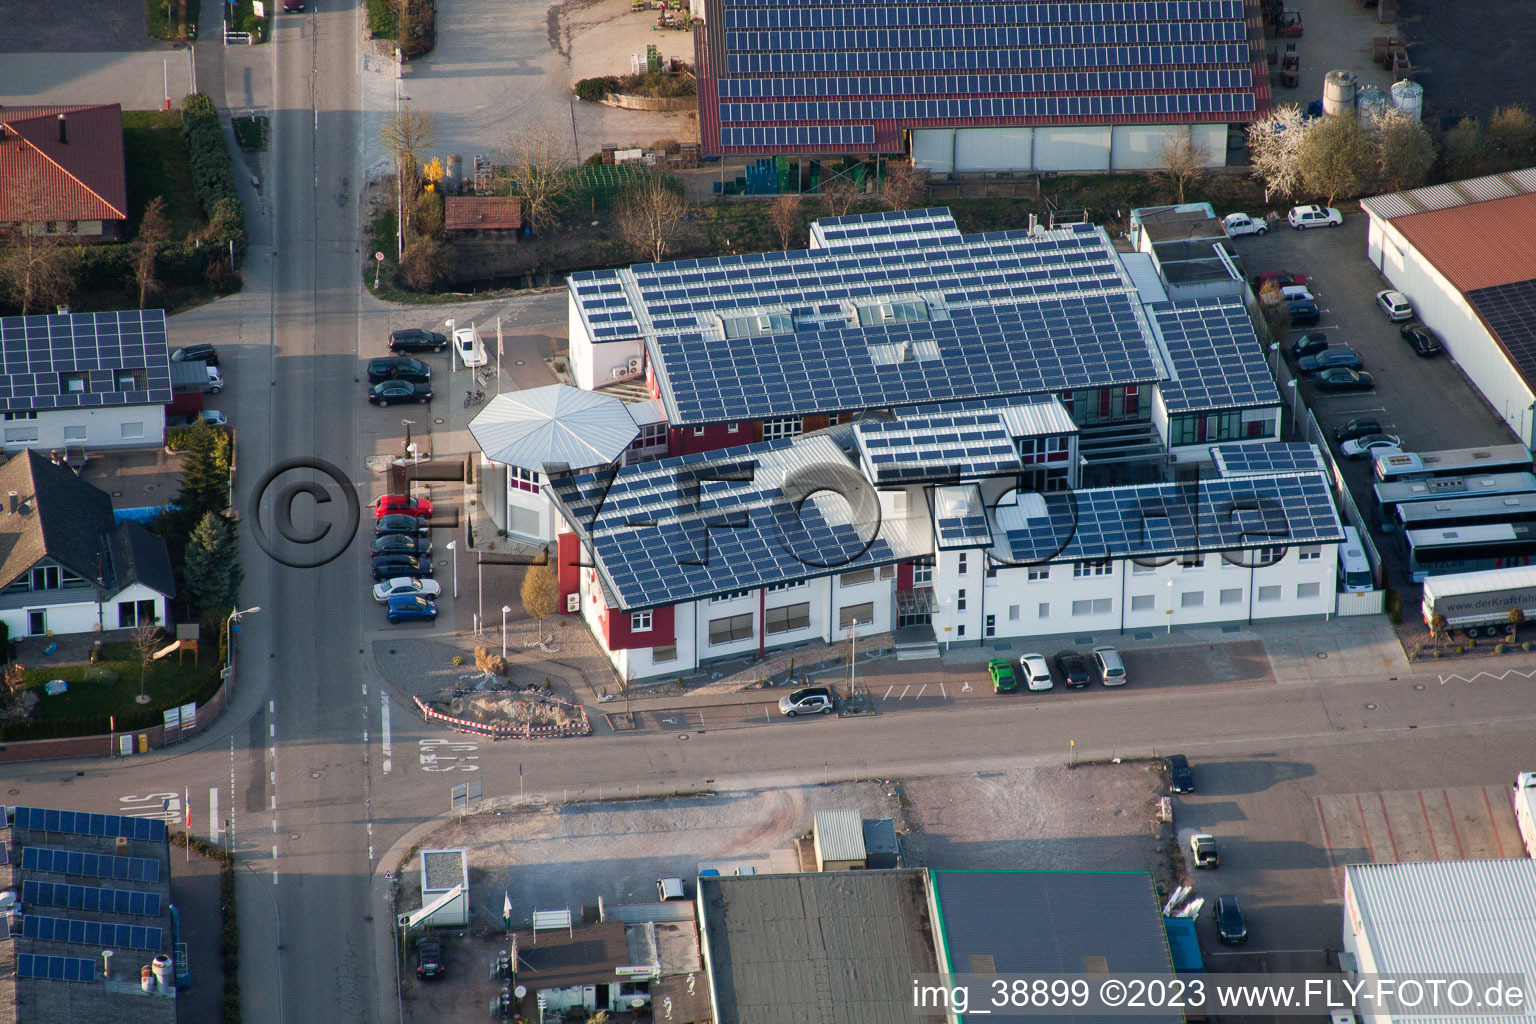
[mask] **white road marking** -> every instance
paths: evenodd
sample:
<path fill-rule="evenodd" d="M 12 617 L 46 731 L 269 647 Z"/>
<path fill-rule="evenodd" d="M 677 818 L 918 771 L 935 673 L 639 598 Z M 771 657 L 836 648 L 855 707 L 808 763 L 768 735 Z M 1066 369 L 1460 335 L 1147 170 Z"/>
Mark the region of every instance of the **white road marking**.
<path fill-rule="evenodd" d="M 970 692 L 972 688 L 968 682 L 963 682 L 962 688 L 962 692 Z"/>
<path fill-rule="evenodd" d="M 882 700 L 888 700 L 892 691 L 895 689 L 893 685 L 887 688 L 886 693 L 882 696 Z"/>
<path fill-rule="evenodd" d="M 275 700 L 269 700 L 269 714 L 275 713 Z"/>
<path fill-rule="evenodd" d="M 923 684 L 920 688 L 919 692 L 915 695 L 915 699 L 922 697 L 926 689 L 926 684 Z"/>
<path fill-rule="evenodd" d="M 381 692 L 381 718 L 382 722 L 381 735 L 382 770 L 386 774 L 392 772 L 391 709 L 387 694 Z"/>
<path fill-rule="evenodd" d="M 1480 670 L 1471 677 L 1466 677 L 1456 674 L 1439 677 L 1440 684 L 1445 685 L 1448 681 L 1455 680 L 1466 682 L 1472 682 L 1480 676 L 1486 676 L 1494 680 L 1502 680 L 1511 675 L 1517 675 L 1523 678 L 1530 679 L 1536 676 L 1536 669 L 1525 671 L 1510 669 L 1502 673 L 1495 674 Z"/>
<path fill-rule="evenodd" d="M 272 852 L 272 857 L 275 861 L 278 856 L 278 848 L 275 843 L 271 848 Z"/>
<path fill-rule="evenodd" d="M 938 684 L 941 691 L 941 697 L 947 700 L 947 692 L 944 687 L 943 683 Z"/>
<path fill-rule="evenodd" d="M 279 882 L 279 872 L 275 871 L 273 873 L 273 882 L 275 887 Z"/>
<path fill-rule="evenodd" d="M 272 794 L 271 801 L 272 808 L 275 812 L 277 808 L 277 798 L 275 794 Z"/>
<path fill-rule="evenodd" d="M 217 787 L 209 787 L 209 827 L 208 836 L 210 842 L 217 842 L 219 837 L 219 792 Z"/>
<path fill-rule="evenodd" d="M 275 723 L 269 723 L 269 737 L 275 738 Z"/>
<path fill-rule="evenodd" d="M 910 685 L 904 687 L 902 694 L 898 698 L 898 700 L 905 698 L 910 689 Z"/>

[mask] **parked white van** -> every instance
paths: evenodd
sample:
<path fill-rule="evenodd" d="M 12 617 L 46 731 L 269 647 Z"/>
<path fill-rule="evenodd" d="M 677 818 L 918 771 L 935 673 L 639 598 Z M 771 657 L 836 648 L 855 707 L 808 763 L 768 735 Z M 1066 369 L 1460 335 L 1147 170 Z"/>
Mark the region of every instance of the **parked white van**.
<path fill-rule="evenodd" d="M 1348 593 L 1364 593 L 1374 589 L 1374 581 L 1369 561 L 1367 557 L 1357 529 L 1351 525 L 1344 527 L 1345 539 L 1338 548 L 1338 574 L 1339 590 Z"/>

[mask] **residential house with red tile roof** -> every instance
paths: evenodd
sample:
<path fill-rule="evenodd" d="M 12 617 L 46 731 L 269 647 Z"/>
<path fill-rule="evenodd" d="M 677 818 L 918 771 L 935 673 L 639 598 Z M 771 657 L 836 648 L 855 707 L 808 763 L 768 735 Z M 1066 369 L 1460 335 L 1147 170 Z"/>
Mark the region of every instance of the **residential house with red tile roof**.
<path fill-rule="evenodd" d="M 122 241 L 128 213 L 128 203 L 121 107 L 117 103 L 94 105 L 0 107 L 0 228 L 23 224 L 39 225 L 46 233 L 74 235 L 85 241 Z"/>
<path fill-rule="evenodd" d="M 448 196 L 446 200 L 445 217 L 445 227 L 448 232 L 466 234 L 470 237 L 479 237 L 484 233 L 516 232 L 521 228 L 520 201 L 519 197 L 477 196 Z"/>

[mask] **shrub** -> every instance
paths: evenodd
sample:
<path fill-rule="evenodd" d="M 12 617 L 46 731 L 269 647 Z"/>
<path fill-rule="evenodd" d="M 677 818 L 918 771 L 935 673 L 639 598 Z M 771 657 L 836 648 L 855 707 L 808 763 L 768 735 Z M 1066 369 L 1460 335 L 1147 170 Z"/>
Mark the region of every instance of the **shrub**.
<path fill-rule="evenodd" d="M 246 247 L 243 204 L 239 198 L 232 160 L 221 129 L 217 112 L 205 94 L 191 94 L 183 101 L 183 130 L 193 177 L 193 189 L 210 222 L 208 240 L 226 249 L 231 241 L 235 242 L 236 259 L 243 257 Z"/>
<path fill-rule="evenodd" d="M 1501 642 L 1494 645 L 1494 652 L 1498 654 L 1502 654 L 1509 650 L 1509 645 Z"/>
<path fill-rule="evenodd" d="M 1395 588 L 1387 588 L 1385 596 L 1386 609 L 1389 620 L 1393 625 L 1400 625 L 1402 621 L 1402 603 L 1401 596 Z"/>
<path fill-rule="evenodd" d="M 614 91 L 618 80 L 612 76 L 599 76 L 578 81 L 574 87 L 574 91 L 578 98 L 590 102 L 600 102 L 610 93 Z"/>
<path fill-rule="evenodd" d="M 1459 645 L 1454 648 L 1456 654 L 1461 654 L 1465 653 L 1466 647 Z"/>

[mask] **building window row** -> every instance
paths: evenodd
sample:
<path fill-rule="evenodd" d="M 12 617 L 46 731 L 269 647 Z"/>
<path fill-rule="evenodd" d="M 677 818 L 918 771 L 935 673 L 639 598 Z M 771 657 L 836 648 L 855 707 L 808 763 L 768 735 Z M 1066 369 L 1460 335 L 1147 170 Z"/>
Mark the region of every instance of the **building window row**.
<path fill-rule="evenodd" d="M 508 466 L 509 484 L 512 488 L 534 494 L 540 494 L 540 485 L 538 481 L 538 472 L 514 466 Z"/>
<path fill-rule="evenodd" d="M 806 602 L 766 610 L 765 625 L 765 632 L 770 635 L 807 629 L 810 627 L 810 604 Z"/>
<path fill-rule="evenodd" d="M 650 424 L 640 427 L 640 433 L 630 445 L 631 449 L 641 449 L 666 445 L 668 436 L 668 426 L 665 422 L 656 424 Z"/>
<path fill-rule="evenodd" d="M 1241 410 L 1230 410 L 1223 412 L 1200 415 L 1184 415 L 1172 417 L 1169 424 L 1169 446 L 1175 447 L 1193 444 L 1222 442 L 1271 436 L 1273 428 L 1273 420 L 1257 420 L 1244 424 Z"/>
<path fill-rule="evenodd" d="M 1108 560 L 1102 561 L 1083 561 L 1075 562 L 1073 568 L 1073 578 L 1093 577 L 1113 575 L 1113 562 Z"/>
<path fill-rule="evenodd" d="M 807 586 L 807 581 L 803 580 L 795 580 L 771 585 L 765 588 L 768 593 L 774 593 L 797 589 Z"/>
<path fill-rule="evenodd" d="M 753 635 L 753 614 L 745 613 L 709 621 L 709 646 L 717 646 L 751 639 Z"/>
<path fill-rule="evenodd" d="M 1070 440 L 1064 435 L 1036 436 L 1017 439 L 1017 451 L 1022 461 L 1026 464 L 1060 461 L 1068 459 Z"/>
<path fill-rule="evenodd" d="M 710 603 L 722 603 L 742 599 L 751 595 L 752 590 L 740 590 L 713 596 L 709 599 Z"/>
<path fill-rule="evenodd" d="M 762 424 L 762 440 L 767 441 L 795 437 L 801 435 L 803 431 L 803 419 L 796 417 L 781 417 L 764 420 Z"/>
<path fill-rule="evenodd" d="M 652 612 L 648 610 L 630 613 L 630 629 L 631 633 L 652 631 Z"/>

